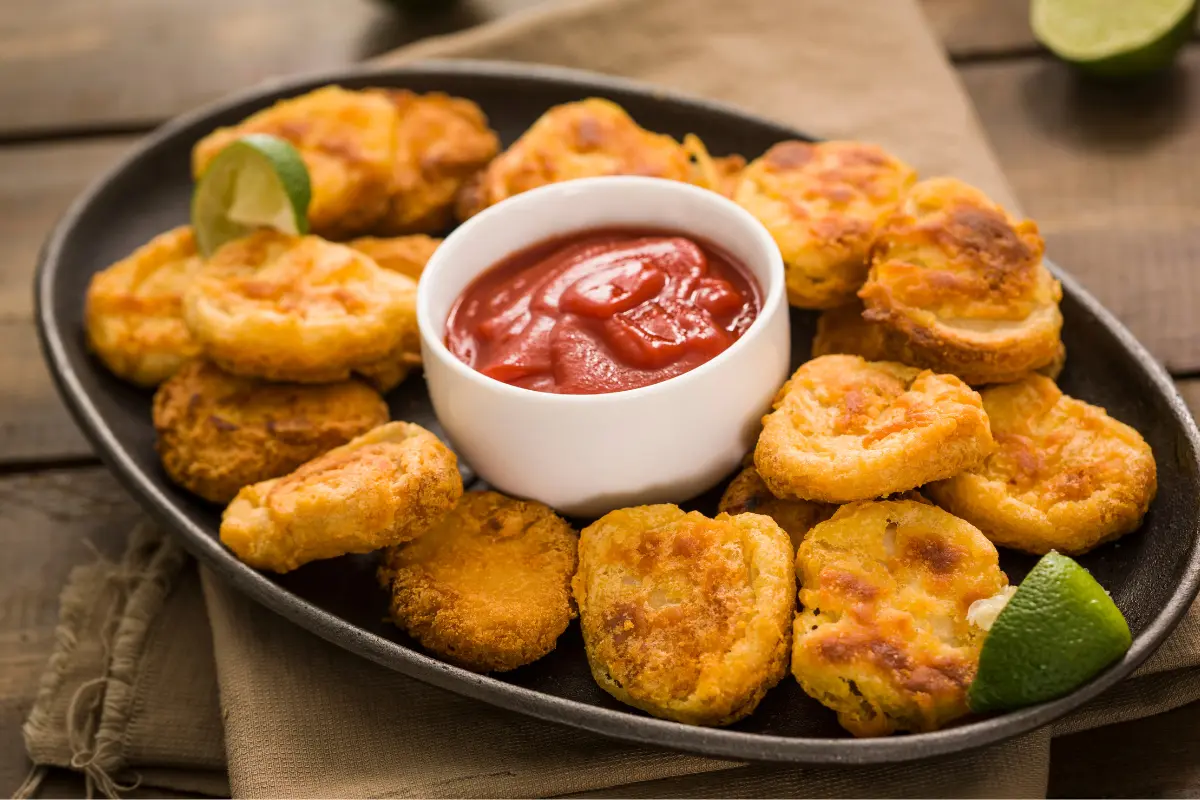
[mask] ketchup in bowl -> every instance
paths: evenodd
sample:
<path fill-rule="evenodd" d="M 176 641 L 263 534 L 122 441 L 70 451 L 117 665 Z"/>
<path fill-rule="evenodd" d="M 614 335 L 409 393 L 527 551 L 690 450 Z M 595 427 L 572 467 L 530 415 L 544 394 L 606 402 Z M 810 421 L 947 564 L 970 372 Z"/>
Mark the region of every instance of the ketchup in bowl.
<path fill-rule="evenodd" d="M 599 394 L 652 385 L 695 369 L 727 349 L 750 327 L 762 307 L 759 287 L 744 266 L 710 243 L 689 236 L 655 231 L 599 228 L 552 239 L 513 254 L 477 277 L 456 300 L 447 320 L 446 346 L 455 357 L 483 374 L 508 384 L 536 391 L 569 394 Z"/>

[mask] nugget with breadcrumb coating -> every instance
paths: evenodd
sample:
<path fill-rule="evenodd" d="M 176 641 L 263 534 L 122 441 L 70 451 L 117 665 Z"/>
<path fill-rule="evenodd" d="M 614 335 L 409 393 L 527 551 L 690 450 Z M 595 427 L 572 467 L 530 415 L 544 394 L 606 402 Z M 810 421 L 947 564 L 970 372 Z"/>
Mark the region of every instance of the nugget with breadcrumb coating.
<path fill-rule="evenodd" d="M 202 266 L 191 226 L 181 226 L 159 235 L 120 261 L 92 276 L 86 295 L 84 322 L 88 346 L 116 376 L 141 386 L 152 387 L 164 380 L 201 349 L 184 324 L 182 305 L 183 294 Z"/>
<path fill-rule="evenodd" d="M 707 147 L 697 135 L 688 133 L 684 138 L 682 144 L 691 161 L 692 167 L 691 183 L 714 191 L 732 199 L 742 172 L 747 165 L 744 157 L 736 154 L 719 157 L 714 157 L 709 154 Z"/>
<path fill-rule="evenodd" d="M 832 355 L 816 358 L 802 365 L 779 391 L 754 451 L 754 463 L 767 487 L 775 496 L 838 503 L 879 497 L 916 488 L 928 482 L 955 475 L 980 463 L 994 446 L 980 397 L 955 376 L 935 374 L 893 362 L 868 362 L 858 356 Z"/>
<path fill-rule="evenodd" d="M 379 571 L 380 581 L 391 593 L 391 614 L 394 622 L 425 647 L 450 662 L 477 672 L 506 671 L 533 662 L 549 653 L 576 614 L 569 584 L 576 568 L 578 536 L 568 523 L 547 507 L 537 502 L 518 500 L 491 491 L 466 493 L 455 508 L 417 540 L 387 549 Z"/>
<path fill-rule="evenodd" d="M 906 191 L 916 182 L 916 171 L 878 146 L 852 141 L 805 142 L 787 141 L 776 144 L 742 171 L 733 196 L 736 202 L 760 220 L 772 234 L 783 256 L 789 302 L 796 307 L 821 309 L 835 307 L 852 299 L 867 277 L 867 256 L 873 234 L 880 221 L 898 208 Z"/>
<path fill-rule="evenodd" d="M 390 237 L 361 237 L 348 242 L 349 246 L 369 256 L 381 267 L 405 275 L 418 282 L 428 261 L 441 243 L 441 239 L 421 234 Z"/>
<path fill-rule="evenodd" d="M 407 328 L 415 324 L 414 282 L 404 275 L 386 270 L 357 250 L 313 236 L 296 237 L 274 231 L 261 230 L 223 245 L 198 273 L 184 298 L 185 321 L 207 358 L 233 374 L 272 380 L 315 383 L 346 380 L 354 369 L 379 362 L 401 346 Z"/>
<path fill-rule="evenodd" d="M 1044 244 L 1034 221 L 1015 219 L 980 191 L 950 177 L 922 181 L 909 192 L 901 208 L 883 223 L 871 248 L 869 278 L 858 294 L 866 306 L 865 317 L 901 337 L 915 365 L 960 376 L 971 385 L 1009 382 L 1052 364 L 1061 354 L 1061 288 L 1042 261 Z"/>
<path fill-rule="evenodd" d="M 694 725 L 727 725 L 747 716 L 785 673 L 795 599 L 792 551 L 787 534 L 768 517 L 756 514 L 718 515 L 714 520 L 667 504 L 614 510 L 583 530 L 580 540 L 579 569 L 572 583 L 591 671 L 598 684 L 617 699 L 655 716 Z"/>
<path fill-rule="evenodd" d="M 968 712 L 967 690 L 976 672 L 984 633 L 967 619 L 971 604 L 999 594 L 1008 586 L 995 548 L 976 528 L 937 507 L 913 501 L 865 501 L 842 506 L 829 520 L 814 527 L 798 550 L 796 565 L 801 610 L 795 618 L 792 672 L 805 692 L 837 713 L 840 724 L 857 737 L 882 736 L 898 730 L 916 732 L 933 731 Z"/>
<path fill-rule="evenodd" d="M 315 560 L 326 559 L 352 553 L 365 553 L 410 541 L 423 534 L 458 502 L 463 490 L 456 457 L 436 436 L 416 424 L 395 421 L 376 428 L 308 462 L 286 476 L 243 487 L 222 514 L 220 540 L 251 567 L 283 573 Z"/>
<path fill-rule="evenodd" d="M 789 535 L 793 549 L 798 547 L 804 536 L 813 526 L 829 518 L 836 509 L 833 505 L 797 499 L 781 499 L 774 496 L 763 481 L 756 468 L 750 463 L 728 485 L 719 502 L 718 511 L 732 515 L 747 513 L 761 514 L 770 517 Z"/>
<path fill-rule="evenodd" d="M 186 364 L 159 387 L 153 402 L 153 422 L 157 435 L 156 446 L 167 475 L 178 485 L 211 502 L 227 504 L 242 487 L 292 472 L 300 465 L 388 421 L 389 411 L 380 395 L 358 380 L 318 385 L 272 383 L 230 375 L 208 362 L 197 360 Z"/>
<path fill-rule="evenodd" d="M 995 544 L 1039 555 L 1054 550 L 1076 556 L 1137 529 L 1157 491 L 1156 464 L 1150 447 L 1136 430 L 1108 416 L 1102 409 L 1063 394 L 1051 380 L 1033 374 L 1019 383 L 988 388 L 981 394 L 998 445 L 996 451 L 975 468 L 927 487 L 928 494 L 941 506 L 979 527 Z"/>

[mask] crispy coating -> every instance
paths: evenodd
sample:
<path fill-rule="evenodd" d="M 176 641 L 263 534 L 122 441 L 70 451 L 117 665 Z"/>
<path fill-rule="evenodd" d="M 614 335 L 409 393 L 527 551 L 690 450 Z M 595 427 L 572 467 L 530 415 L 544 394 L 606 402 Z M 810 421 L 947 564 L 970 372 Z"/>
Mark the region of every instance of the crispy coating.
<path fill-rule="evenodd" d="M 742 173 L 746 166 L 745 158 L 737 154 L 719 157 L 711 156 L 702 140 L 694 134 L 689 133 L 684 138 L 682 144 L 692 163 L 692 172 L 690 182 L 732 198 Z"/>
<path fill-rule="evenodd" d="M 576 569 L 578 536 L 568 523 L 543 504 L 510 498 L 494 492 L 471 492 L 464 495 L 456 507 L 424 535 L 407 544 L 387 549 L 379 578 L 391 592 L 391 614 L 395 622 L 429 650 L 455 664 L 477 672 L 506 671 L 528 664 L 548 654 L 575 615 L 570 583 Z"/>
<path fill-rule="evenodd" d="M 277 384 L 233 376 L 206 362 L 198 360 L 185 365 L 159 387 L 153 401 L 153 421 L 157 436 L 157 447 L 166 473 L 176 484 L 209 501 L 226 505 L 242 487 L 292 472 L 302 464 L 388 421 L 388 409 L 379 394 L 357 380 L 325 385 Z"/>
<path fill-rule="evenodd" d="M 995 547 L 973 526 L 932 505 L 909 501 L 866 501 L 842 506 L 829 521 L 816 525 L 799 548 L 796 564 L 801 609 L 795 620 L 792 672 L 806 693 L 837 712 L 840 724 L 856 736 L 881 736 L 900 730 L 916 732 L 935 730 L 967 712 L 967 690 L 976 670 L 984 633 L 966 619 L 971 603 L 998 594 L 1007 584 Z"/>
<path fill-rule="evenodd" d="M 302 465 L 291 474 L 244 487 L 222 514 L 220 540 L 251 567 L 285 573 L 313 560 L 332 558 L 350 553 L 365 553 L 418 538 L 459 501 L 463 487 L 455 455 L 429 431 L 412 423 L 391 421 Z"/>
<path fill-rule="evenodd" d="M 421 234 L 392 237 L 363 237 L 347 242 L 349 246 L 367 255 L 383 268 L 406 275 L 415 281 L 419 280 L 425 266 L 443 240 Z"/>
<path fill-rule="evenodd" d="M 504 199 L 540 186 L 578 178 L 612 175 L 639 175 L 689 181 L 693 168 L 686 149 L 672 137 L 643 129 L 618 105 L 606 99 L 591 98 L 550 108 L 510 147 L 465 185 L 457 200 L 457 215 L 464 220 Z"/>
<path fill-rule="evenodd" d="M 998 445 L 996 451 L 977 467 L 926 488 L 936 503 L 978 526 L 996 544 L 1038 555 L 1053 550 L 1076 556 L 1137 529 L 1157 491 L 1155 456 L 1138 431 L 1108 416 L 1104 410 L 1063 394 L 1051 380 L 1034 374 L 1019 383 L 989 388 L 981 394 Z"/>
<path fill-rule="evenodd" d="M 282 100 L 231 127 L 219 128 L 198 142 L 192 153 L 193 174 L 198 178 L 216 155 L 235 139 L 250 133 L 271 134 L 293 143 L 308 168 L 313 196 L 308 213 L 311 232 L 333 238 L 365 233 L 389 211 L 399 116 L 396 105 L 384 94 L 346 90 L 337 86 L 327 86 L 297 97 Z"/>
<path fill-rule="evenodd" d="M 866 317 L 901 337 L 916 366 L 958 375 L 972 385 L 1014 381 L 1061 358 L 1061 287 L 1042 262 L 1044 244 L 1033 221 L 1015 219 L 979 191 L 953 178 L 937 178 L 918 183 L 909 193 L 902 207 L 884 222 L 871 248 L 869 278 L 859 293 L 866 307 Z"/>
<path fill-rule="evenodd" d="M 774 496 L 763 481 L 756 468 L 750 463 L 728 485 L 719 501 L 718 511 L 732 515 L 747 513 L 763 514 L 774 520 L 779 527 L 787 533 L 795 550 L 812 527 L 830 517 L 837 507 L 833 505 L 797 499 L 781 499 Z"/>
<path fill-rule="evenodd" d="M 779 392 L 767 417 L 754 454 L 755 465 L 768 488 L 775 496 L 838 503 L 881 497 L 954 475 L 981 462 L 994 446 L 980 397 L 955 376 L 936 374 L 892 362 L 868 362 L 858 356 L 832 355 L 817 358 L 801 366 Z"/>
<path fill-rule="evenodd" d="M 125 258 L 93 276 L 88 287 L 85 304 L 85 330 L 89 347 L 116 376 L 142 386 L 155 386 L 175 372 L 186 361 L 199 353 L 199 347 L 185 326 L 182 311 L 182 295 L 202 265 L 191 226 L 181 226 L 157 236 Z"/>
<path fill-rule="evenodd" d="M 789 141 L 776 144 L 742 171 L 734 196 L 736 202 L 756 216 L 766 226 L 778 244 L 784 259 L 789 302 L 801 308 L 830 308 L 849 302 L 867 278 L 867 257 L 874 230 L 882 220 L 898 208 L 906 191 L 916 182 L 916 171 L 878 146 L 848 140 L 812 143 Z"/>
<path fill-rule="evenodd" d="M 348 379 L 352 370 L 379 362 L 402 346 L 406 329 L 415 323 L 414 282 L 406 276 L 384 269 L 357 250 L 312 236 L 296 237 L 264 229 L 222 246 L 199 272 L 185 296 L 185 319 L 192 334 L 200 343 L 207 358 L 233 374 L 281 381 L 326 382 Z"/>
<path fill-rule="evenodd" d="M 658 717 L 695 725 L 726 725 L 750 714 L 765 694 L 785 673 L 796 594 L 789 537 L 769 518 L 758 514 L 720 515 L 713 519 L 666 504 L 614 510 L 581 533 L 578 571 L 572 583 L 590 666 L 595 681 L 618 700 Z"/>

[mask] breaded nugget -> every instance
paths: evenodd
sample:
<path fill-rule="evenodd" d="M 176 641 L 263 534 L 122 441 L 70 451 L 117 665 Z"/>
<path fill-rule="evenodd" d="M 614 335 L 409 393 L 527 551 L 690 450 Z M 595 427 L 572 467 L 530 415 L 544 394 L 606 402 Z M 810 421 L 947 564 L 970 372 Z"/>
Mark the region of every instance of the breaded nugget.
<path fill-rule="evenodd" d="M 277 384 L 229 375 L 208 362 L 196 360 L 185 365 L 159 387 L 153 401 L 153 421 L 157 436 L 157 447 L 166 473 L 176 484 L 211 502 L 227 504 L 242 487 L 290 473 L 302 464 L 388 421 L 388 408 L 379 394 L 357 380 L 323 385 Z"/>
<path fill-rule="evenodd" d="M 1156 463 L 1150 447 L 1136 430 L 1108 416 L 1104 410 L 1063 394 L 1051 380 L 1033 374 L 1019 383 L 988 388 L 981 394 L 998 447 L 980 466 L 926 488 L 930 496 L 940 505 L 977 526 L 996 544 L 1040 555 L 1052 550 L 1076 556 L 1137 529 L 1156 492 Z"/>
<path fill-rule="evenodd" d="M 443 240 L 421 234 L 391 237 L 363 237 L 347 242 L 349 246 L 367 255 L 383 268 L 406 275 L 415 281 L 419 280 L 425 266 Z"/>
<path fill-rule="evenodd" d="M 222 514 L 220 540 L 251 567 L 283 573 L 315 560 L 332 558 L 350 553 L 365 553 L 412 540 L 425 532 L 458 502 L 463 489 L 455 455 L 429 431 L 412 423 L 391 421 L 302 465 L 289 475 L 244 487 Z"/>
<path fill-rule="evenodd" d="M 1008 585 L 995 548 L 975 527 L 934 506 L 910 501 L 866 501 L 842 506 L 831 519 L 814 527 L 798 550 L 796 564 L 801 610 L 795 620 L 792 671 L 805 692 L 836 712 L 841 725 L 856 736 L 881 736 L 900 730 L 916 732 L 935 730 L 967 712 L 967 691 L 976 671 L 984 633 L 968 621 L 967 613 L 972 603 L 998 594 Z"/>
<path fill-rule="evenodd" d="M 415 315 L 412 279 L 382 268 L 360 251 L 313 236 L 297 237 L 263 229 L 222 246 L 203 267 L 185 295 L 185 320 L 208 358 L 233 374 L 283 381 L 322 382 L 345 380 L 354 369 L 380 361 L 398 349 Z"/>
<path fill-rule="evenodd" d="M 994 446 L 980 397 L 955 376 L 940 375 L 892 362 L 868 362 L 857 356 L 833 355 L 819 357 L 801 366 L 779 392 L 767 417 L 754 454 L 755 466 L 770 491 L 778 497 L 840 503 L 886 496 L 953 475 L 979 464 Z"/>
<path fill-rule="evenodd" d="M 184 292 L 202 266 L 191 226 L 182 226 L 159 235 L 124 259 L 92 276 L 86 295 L 84 321 L 88 346 L 116 376 L 142 386 L 155 386 L 176 371 L 180 366 L 199 352 L 199 347 L 183 323 L 182 302 Z"/>
<path fill-rule="evenodd" d="M 668 504 L 613 510 L 581 533 L 578 571 L 572 583 L 591 671 L 598 684 L 617 699 L 655 716 L 695 725 L 725 725 L 747 716 L 785 673 L 795 599 L 792 551 L 787 535 L 768 517 L 756 514 L 720 515 L 713 520 Z"/>
<path fill-rule="evenodd" d="M 775 497 L 769 490 L 754 466 L 750 463 L 728 485 L 719 502 L 718 511 L 732 515 L 747 513 L 761 514 L 772 518 L 789 536 L 793 549 L 797 548 L 805 535 L 813 526 L 829 518 L 836 509 L 833 505 L 797 499 L 786 500 Z"/>
<path fill-rule="evenodd" d="M 570 583 L 576 567 L 578 537 L 569 524 L 541 503 L 513 499 L 494 492 L 471 492 L 447 515 L 414 542 L 387 549 L 380 571 L 381 584 L 390 588 L 392 619 L 427 649 L 460 666 L 478 672 L 507 671 L 532 662 L 548 654 L 575 615 Z"/>
<path fill-rule="evenodd" d="M 457 215 L 463 220 L 504 199 L 540 186 L 578 178 L 612 175 L 640 175 L 688 181 L 692 174 L 692 163 L 682 145 L 671 137 L 643 129 L 617 104 L 605 99 L 592 98 L 553 107 L 540 117 L 517 141 L 463 187 L 457 202 Z"/>
<path fill-rule="evenodd" d="M 692 174 L 690 181 L 696 185 L 715 191 L 727 197 L 732 198 L 741 175 L 746 166 L 746 159 L 739 155 L 712 157 L 701 139 L 693 134 L 687 134 L 683 141 L 683 146 L 692 162 Z"/>
<path fill-rule="evenodd" d="M 1042 262 L 1044 244 L 1033 221 L 1017 221 L 980 191 L 952 178 L 937 178 L 918 183 L 909 193 L 903 205 L 882 226 L 871 248 L 869 279 L 859 293 L 866 307 L 866 317 L 902 337 L 915 365 L 959 376 L 972 385 L 1013 381 L 1053 363 L 1061 354 L 1061 287 Z"/>
<path fill-rule="evenodd" d="M 832 308 L 850 301 L 867 277 L 867 256 L 873 233 L 879 222 L 895 210 L 917 178 L 914 170 L 876 145 L 846 141 L 812 143 L 789 141 L 776 144 L 742 171 L 733 199 L 757 218 L 769 229 L 784 258 L 789 303 L 802 308 Z"/>
<path fill-rule="evenodd" d="M 297 97 L 282 100 L 231 127 L 219 128 L 198 142 L 192 153 L 193 174 L 198 178 L 216 155 L 226 146 L 243 135 L 254 133 L 274 135 L 293 143 L 303 159 L 310 175 L 312 197 L 308 212 L 311 232 L 330 237 L 344 237 L 366 232 L 388 213 L 393 180 L 399 115 L 395 104 L 382 94 L 347 90 L 337 86 L 327 86 Z"/>

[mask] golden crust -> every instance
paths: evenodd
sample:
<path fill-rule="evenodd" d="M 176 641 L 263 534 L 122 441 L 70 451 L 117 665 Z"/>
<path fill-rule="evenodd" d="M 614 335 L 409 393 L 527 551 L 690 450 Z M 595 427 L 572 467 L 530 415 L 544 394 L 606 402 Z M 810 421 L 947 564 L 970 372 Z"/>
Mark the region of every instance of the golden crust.
<path fill-rule="evenodd" d="M 976 525 L 995 543 L 1037 555 L 1053 550 L 1076 556 L 1137 529 L 1157 490 L 1156 463 L 1150 447 L 1136 430 L 1108 416 L 1102 409 L 1064 395 L 1050 379 L 1032 375 L 1020 383 L 989 388 L 981 395 L 999 447 L 983 464 L 952 478 L 926 487 L 935 502 Z"/>
<path fill-rule="evenodd" d="M 400 273 L 418 282 L 427 263 L 443 240 L 420 234 L 393 237 L 361 237 L 348 242 L 346 244 L 370 257 L 380 266 L 391 271 Z"/>
<path fill-rule="evenodd" d="M 88 287 L 85 303 L 85 330 L 89 347 L 116 376 L 142 386 L 155 386 L 175 372 L 181 365 L 198 354 L 199 347 L 183 323 L 182 295 L 202 265 L 191 226 L 182 226 L 160 234 L 125 258 L 93 276 Z"/>
<path fill-rule="evenodd" d="M 425 647 L 448 661 L 477 672 L 507 671 L 532 662 L 550 653 L 575 614 L 570 585 L 576 566 L 578 537 L 569 524 L 541 503 L 518 500 L 493 492 L 467 492 L 454 509 L 414 542 L 387 549 L 380 571 L 380 581 L 391 590 L 391 613 L 395 622 Z"/>
<path fill-rule="evenodd" d="M 794 551 L 812 527 L 830 517 L 837 508 L 833 505 L 797 499 L 781 499 L 774 496 L 763 481 L 756 468 L 751 464 L 743 469 L 728 485 L 720 500 L 718 511 L 732 515 L 752 513 L 768 516 L 788 534 Z"/>
<path fill-rule="evenodd" d="M 866 279 L 868 250 L 875 230 L 881 220 L 898 208 L 906 191 L 916 182 L 916 171 L 878 146 L 851 141 L 832 141 L 812 144 L 798 141 L 779 142 L 742 171 L 734 196 L 735 201 L 758 218 L 770 230 L 783 256 L 790 304 L 804 308 L 831 308 L 848 302 Z"/>
<path fill-rule="evenodd" d="M 993 442 L 980 397 L 953 375 L 938 375 L 892 362 L 868 362 L 857 356 L 830 355 L 804 363 L 778 393 L 771 413 L 767 415 L 754 455 L 755 465 L 770 491 L 778 497 L 840 503 L 885 496 L 956 474 L 977 464 L 992 450 Z"/>
<path fill-rule="evenodd" d="M 227 504 L 242 487 L 290 473 L 304 463 L 388 421 L 388 409 L 379 394 L 357 380 L 325 385 L 274 384 L 230 375 L 206 362 L 193 360 L 160 386 L 153 401 L 153 421 L 157 436 L 156 446 L 167 474 L 177 484 L 211 502 Z"/>
<path fill-rule="evenodd" d="M 682 144 L 691 161 L 692 168 L 690 182 L 696 185 L 716 192 L 729 198 L 733 197 L 742 173 L 746 166 L 745 158 L 737 154 L 719 157 L 711 156 L 702 140 L 694 134 L 689 133 L 684 138 Z"/>
<path fill-rule="evenodd" d="M 764 695 L 785 674 L 796 591 L 788 537 L 770 518 L 756 514 L 720 515 L 713 519 L 666 504 L 611 511 L 581 533 L 578 571 L 572 583 L 592 675 L 600 686 L 620 701 L 659 717 L 695 725 L 726 725 L 750 714 Z"/>
<path fill-rule="evenodd" d="M 185 320 L 207 357 L 232 374 L 283 381 L 326 382 L 348 379 L 351 371 L 385 359 L 399 347 L 415 319 L 414 282 L 406 276 L 383 269 L 359 251 L 312 236 L 296 237 L 263 229 L 222 246 L 203 267 L 185 295 Z"/>
<path fill-rule="evenodd" d="M 983 633 L 966 620 L 971 603 L 998 594 L 1007 584 L 994 547 L 976 528 L 936 507 L 912 501 L 868 501 L 842 506 L 830 520 L 815 527 L 800 546 L 796 561 L 801 609 L 795 620 L 792 671 L 805 692 L 838 713 L 839 723 L 856 736 L 879 736 L 898 731 L 933 731 L 967 712 L 967 689 L 977 669 Z"/>
<path fill-rule="evenodd" d="M 1042 262 L 1044 244 L 1033 221 L 1017 221 L 978 190 L 949 177 L 919 182 L 909 193 L 903 205 L 883 225 L 871 249 L 869 278 L 859 293 L 866 306 L 866 317 L 901 337 L 915 365 L 957 375 L 972 384 L 1010 382 L 1052 363 L 1061 354 L 1061 287 Z"/>
<path fill-rule="evenodd" d="M 456 504 L 463 492 L 455 455 L 430 432 L 412 423 L 391 421 L 304 464 L 289 475 L 244 487 L 222 514 L 220 540 L 251 567 L 283 573 L 309 562 L 354 553 L 365 553 L 409 541 L 422 534 Z"/>

